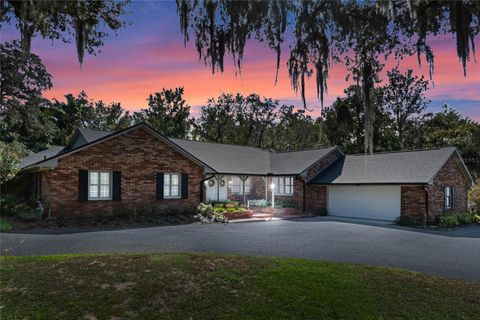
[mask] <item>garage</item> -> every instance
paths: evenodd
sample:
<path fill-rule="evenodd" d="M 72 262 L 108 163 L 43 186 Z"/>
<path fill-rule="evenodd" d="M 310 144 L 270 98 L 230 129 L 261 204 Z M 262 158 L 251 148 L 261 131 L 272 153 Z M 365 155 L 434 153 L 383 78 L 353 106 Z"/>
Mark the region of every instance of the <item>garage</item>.
<path fill-rule="evenodd" d="M 401 187 L 398 185 L 383 185 L 379 186 L 361 185 L 330 185 L 328 188 L 327 205 L 329 215 L 337 216 L 385 220 L 393 221 L 400 216 L 401 208 Z"/>

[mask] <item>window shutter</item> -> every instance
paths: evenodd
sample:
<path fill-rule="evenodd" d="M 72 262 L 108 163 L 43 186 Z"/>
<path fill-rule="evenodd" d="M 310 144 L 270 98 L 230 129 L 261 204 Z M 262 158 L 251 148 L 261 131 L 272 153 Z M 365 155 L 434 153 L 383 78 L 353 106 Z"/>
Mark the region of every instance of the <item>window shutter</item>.
<path fill-rule="evenodd" d="M 164 174 L 163 172 L 159 172 L 158 171 L 156 180 L 157 186 L 156 191 L 157 199 L 161 200 L 164 199 Z"/>
<path fill-rule="evenodd" d="M 79 201 L 88 201 L 88 171 L 86 170 L 79 170 L 78 185 L 78 189 Z"/>
<path fill-rule="evenodd" d="M 187 199 L 188 197 L 188 174 L 182 173 L 181 176 L 181 198 L 183 199 Z"/>
<path fill-rule="evenodd" d="M 451 188 L 451 208 L 453 211 L 455 204 L 455 199 L 454 194 L 455 196 L 455 189 L 453 185 Z"/>
<path fill-rule="evenodd" d="M 112 190 L 112 200 L 118 201 L 121 200 L 121 171 L 113 171 L 112 181 L 113 185 Z"/>

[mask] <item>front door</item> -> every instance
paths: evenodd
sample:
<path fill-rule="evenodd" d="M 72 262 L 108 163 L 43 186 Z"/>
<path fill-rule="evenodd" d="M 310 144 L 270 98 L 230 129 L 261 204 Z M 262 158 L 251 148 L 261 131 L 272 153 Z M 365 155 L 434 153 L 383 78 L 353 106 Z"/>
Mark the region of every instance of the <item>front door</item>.
<path fill-rule="evenodd" d="M 226 201 L 227 199 L 227 187 L 226 178 L 224 177 L 219 179 L 213 178 L 206 181 L 206 201 Z"/>

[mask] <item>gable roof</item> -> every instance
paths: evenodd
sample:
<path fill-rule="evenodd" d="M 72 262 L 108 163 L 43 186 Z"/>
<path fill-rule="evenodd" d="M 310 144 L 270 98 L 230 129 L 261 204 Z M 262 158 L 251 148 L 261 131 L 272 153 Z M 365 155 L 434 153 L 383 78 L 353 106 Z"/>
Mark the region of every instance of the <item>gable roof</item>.
<path fill-rule="evenodd" d="M 170 140 L 184 149 L 203 162 L 206 163 L 218 173 L 231 174 L 239 174 L 262 175 L 270 174 L 275 175 L 296 175 L 301 173 L 316 162 L 338 147 L 333 147 L 292 152 L 277 153 L 267 150 L 255 147 L 226 144 L 188 140 L 170 138 Z"/>
<path fill-rule="evenodd" d="M 33 155 L 22 162 L 21 169 L 29 169 L 39 167 L 55 167 L 57 158 L 62 157 L 119 135 L 138 127 L 142 127 L 152 134 L 164 141 L 188 157 L 201 164 L 207 173 L 234 174 L 259 175 L 298 175 L 322 158 L 338 147 L 334 147 L 293 152 L 275 153 L 264 149 L 253 147 L 178 139 L 164 137 L 148 125 L 142 123 L 123 130 L 111 132 L 82 128 L 77 130 L 67 148 L 47 150 Z"/>
<path fill-rule="evenodd" d="M 473 180 L 468 172 L 455 147 L 448 147 L 437 149 L 383 153 L 378 153 L 371 155 L 348 155 L 341 158 L 322 171 L 315 177 L 308 182 L 312 184 L 423 184 L 429 184 L 438 172 L 452 155 L 458 156 L 463 170 L 467 178 L 472 182 Z"/>
<path fill-rule="evenodd" d="M 48 149 L 47 149 L 40 152 L 31 154 L 22 159 L 22 160 L 18 166 L 21 169 L 25 168 L 31 165 L 45 160 L 55 156 L 62 152 L 63 151 L 65 147 L 63 146 L 54 146 Z"/>
<path fill-rule="evenodd" d="M 144 123 L 140 123 L 118 131 L 112 132 L 100 131 L 99 138 L 93 140 L 92 136 L 87 133 L 87 137 L 91 141 L 86 143 L 78 143 L 79 139 L 78 138 L 79 136 L 83 137 L 81 133 L 77 130 L 77 132 L 70 143 L 68 148 L 63 148 L 58 154 L 53 154 L 49 157 L 43 157 L 43 159 L 19 168 L 25 170 L 48 167 L 46 168 L 52 168 L 56 166 L 58 158 L 66 156 L 102 142 L 126 133 L 138 128 L 142 128 L 177 151 L 201 166 L 208 168 L 210 167 L 194 157 L 189 153 L 176 145 L 168 139 L 149 126 Z M 33 155 L 38 159 L 37 153 Z M 93 132 L 98 130 L 89 130 Z"/>

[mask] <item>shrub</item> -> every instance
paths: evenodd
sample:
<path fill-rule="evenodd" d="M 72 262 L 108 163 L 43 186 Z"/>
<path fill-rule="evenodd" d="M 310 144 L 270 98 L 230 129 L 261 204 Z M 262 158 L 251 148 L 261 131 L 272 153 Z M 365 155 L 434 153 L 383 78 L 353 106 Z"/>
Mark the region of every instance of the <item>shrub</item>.
<path fill-rule="evenodd" d="M 16 215 L 19 210 L 17 209 L 21 209 L 23 208 L 17 206 L 24 204 L 24 200 L 20 197 L 15 196 L 11 195 L 6 195 L 1 201 L 0 206 L 1 204 L 1 211 L 3 216 L 12 216 Z"/>
<path fill-rule="evenodd" d="M 198 214 L 193 217 L 199 222 L 204 223 L 224 223 L 228 222 L 228 220 L 223 214 L 223 212 L 218 212 L 218 207 L 214 209 L 214 208 L 211 204 L 207 204 L 201 203 L 197 208 Z"/>
<path fill-rule="evenodd" d="M 12 229 L 12 225 L 4 218 L 0 218 L 0 232 L 6 232 L 11 230 Z"/>
<path fill-rule="evenodd" d="M 27 205 L 23 204 L 21 204 L 19 208 L 17 206 L 18 211 L 17 214 L 20 219 L 29 222 L 36 221 L 40 220 L 43 214 L 43 210 L 40 208 L 32 208 Z"/>
<path fill-rule="evenodd" d="M 327 216 L 328 214 L 328 210 L 325 208 L 318 208 L 320 209 L 316 209 L 312 212 L 314 215 L 321 216 Z"/>
<path fill-rule="evenodd" d="M 473 213 L 467 212 L 463 212 L 465 213 L 458 213 L 457 216 L 458 220 L 460 224 L 471 224 L 473 221 Z"/>
<path fill-rule="evenodd" d="M 422 225 L 422 219 L 417 219 L 407 215 L 402 215 L 396 219 L 395 222 L 395 223 L 401 226 L 418 226 Z"/>
<path fill-rule="evenodd" d="M 250 207 L 257 207 L 259 208 L 268 207 L 269 205 L 268 201 L 265 199 L 255 199 L 253 200 L 249 200 L 248 202 Z"/>
<path fill-rule="evenodd" d="M 454 214 L 443 214 L 437 217 L 437 222 L 440 227 L 445 228 L 453 228 L 459 226 L 460 224 L 458 217 L 458 215 Z"/>

